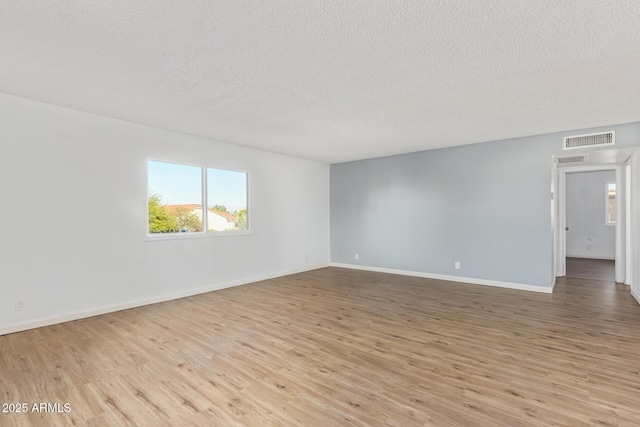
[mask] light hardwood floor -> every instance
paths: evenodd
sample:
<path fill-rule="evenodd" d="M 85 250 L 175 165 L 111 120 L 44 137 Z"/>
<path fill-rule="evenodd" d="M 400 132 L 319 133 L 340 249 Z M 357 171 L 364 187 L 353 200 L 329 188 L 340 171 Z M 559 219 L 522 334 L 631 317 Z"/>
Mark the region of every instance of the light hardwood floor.
<path fill-rule="evenodd" d="M 0 425 L 147 425 L 151 426 L 270 425 L 336 426 L 345 425 L 411 426 L 416 425 L 455 426 L 640 425 L 640 307 L 632 298 L 627 287 L 611 282 L 571 278 L 561 279 L 552 295 L 334 268 L 327 268 L 163 303 L 0 337 L 0 403 L 71 403 L 71 413 L 0 414 Z"/>

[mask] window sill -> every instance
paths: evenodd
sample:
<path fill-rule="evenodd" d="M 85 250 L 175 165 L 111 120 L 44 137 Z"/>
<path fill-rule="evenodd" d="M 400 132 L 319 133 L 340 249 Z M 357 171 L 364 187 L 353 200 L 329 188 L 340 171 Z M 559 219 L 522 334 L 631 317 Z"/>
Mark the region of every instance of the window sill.
<path fill-rule="evenodd" d="M 250 230 L 245 231 L 228 232 L 209 232 L 205 233 L 201 232 L 197 233 L 161 233 L 149 235 L 143 240 L 147 242 L 152 241 L 177 240 L 188 239 L 198 239 L 224 237 L 248 236 L 254 233 Z"/>

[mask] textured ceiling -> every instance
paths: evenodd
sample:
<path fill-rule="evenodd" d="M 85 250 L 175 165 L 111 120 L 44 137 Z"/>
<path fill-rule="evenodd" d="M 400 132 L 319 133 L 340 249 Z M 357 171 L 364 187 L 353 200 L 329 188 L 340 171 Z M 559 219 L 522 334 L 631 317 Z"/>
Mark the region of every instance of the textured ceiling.
<path fill-rule="evenodd" d="M 488 0 L 484 1 L 434 0 L 354 0 L 248 1 L 230 0 L 185 2 L 124 0 L 78 1 L 4 0 L 0 2 L 0 92 L 218 140 L 331 163 L 499 139 L 640 120 L 640 3 L 636 0 Z"/>

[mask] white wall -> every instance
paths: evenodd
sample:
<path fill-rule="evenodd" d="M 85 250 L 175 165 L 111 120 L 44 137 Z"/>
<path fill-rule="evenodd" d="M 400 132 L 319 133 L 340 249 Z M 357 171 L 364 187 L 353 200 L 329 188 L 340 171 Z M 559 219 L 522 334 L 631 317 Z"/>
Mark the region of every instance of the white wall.
<path fill-rule="evenodd" d="M 632 270 L 631 293 L 640 304 L 640 149 L 632 157 L 630 161 L 632 170 L 631 173 L 631 224 L 632 246 Z"/>
<path fill-rule="evenodd" d="M 566 233 L 566 254 L 569 257 L 607 259 L 615 259 L 615 237 L 616 233 L 615 226 L 606 225 L 607 183 L 616 181 L 615 171 L 598 171 L 594 172 L 583 172 L 567 173 L 566 178 L 566 225 L 570 228 Z"/>
<path fill-rule="evenodd" d="M 0 222 L 3 226 L 0 246 L 0 334 L 59 321 L 181 296 L 327 265 L 329 260 L 329 165 L 226 144 L 67 109 L 0 94 Z M 149 240 L 146 236 L 146 160 L 153 159 L 249 171 L 251 235 L 161 240 Z M 26 299 L 26 311 L 14 312 L 15 299 Z"/>

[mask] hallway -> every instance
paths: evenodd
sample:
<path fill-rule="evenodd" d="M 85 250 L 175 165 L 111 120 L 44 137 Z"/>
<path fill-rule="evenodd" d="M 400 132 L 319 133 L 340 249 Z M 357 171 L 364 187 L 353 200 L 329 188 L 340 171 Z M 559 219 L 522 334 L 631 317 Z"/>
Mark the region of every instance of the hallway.
<path fill-rule="evenodd" d="M 566 257 L 566 278 L 577 278 L 613 282 L 615 281 L 615 261 L 611 260 L 576 258 Z"/>

